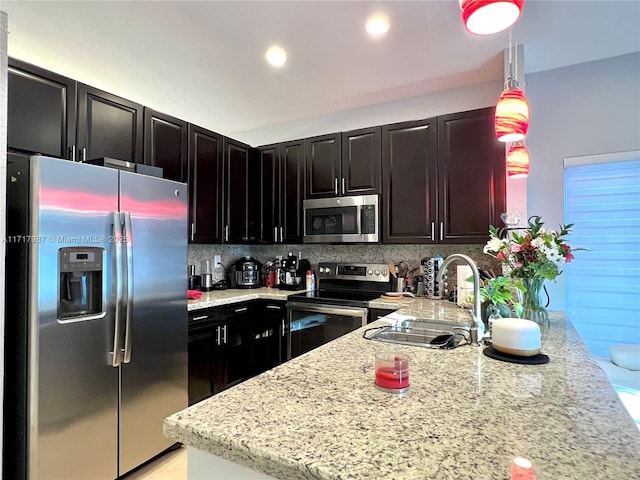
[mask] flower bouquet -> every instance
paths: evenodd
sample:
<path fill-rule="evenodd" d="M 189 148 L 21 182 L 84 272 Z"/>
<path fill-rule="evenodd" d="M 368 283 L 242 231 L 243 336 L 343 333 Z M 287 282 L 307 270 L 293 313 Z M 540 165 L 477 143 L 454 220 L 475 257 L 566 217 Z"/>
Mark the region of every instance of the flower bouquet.
<path fill-rule="evenodd" d="M 503 273 L 521 282 L 523 294 L 521 316 L 542 323 L 548 323 L 548 313 L 540 301 L 540 293 L 545 280 L 554 280 L 562 273 L 563 265 L 574 260 L 573 250 L 565 239 L 574 225 L 570 224 L 560 226 L 559 232 L 544 228 L 540 216 L 533 216 L 528 219 L 528 228 L 522 233 L 511 231 L 511 238 L 503 238 L 504 228 L 497 228 L 490 225 L 490 239 L 484 247 L 483 252 L 492 256 L 500 261 L 503 267 Z"/>

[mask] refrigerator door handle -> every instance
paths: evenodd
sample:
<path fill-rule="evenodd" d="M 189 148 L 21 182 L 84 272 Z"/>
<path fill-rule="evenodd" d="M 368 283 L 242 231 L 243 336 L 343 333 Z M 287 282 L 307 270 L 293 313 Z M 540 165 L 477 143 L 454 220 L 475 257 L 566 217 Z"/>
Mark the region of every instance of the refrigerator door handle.
<path fill-rule="evenodd" d="M 111 364 L 114 367 L 119 367 L 121 360 L 121 325 L 123 288 L 122 255 L 122 243 L 116 240 L 122 238 L 122 228 L 119 212 L 112 212 L 112 238 L 114 239 L 115 251 L 115 291 L 116 289 L 115 304 L 114 333 L 113 350 Z"/>
<path fill-rule="evenodd" d="M 124 229 L 122 241 L 126 246 L 126 258 L 123 265 L 126 265 L 126 294 L 125 330 L 124 363 L 130 363 L 132 350 L 132 326 L 133 304 L 133 286 L 134 282 L 133 277 L 133 263 L 132 240 L 131 216 L 130 212 L 123 212 L 124 222 Z"/>

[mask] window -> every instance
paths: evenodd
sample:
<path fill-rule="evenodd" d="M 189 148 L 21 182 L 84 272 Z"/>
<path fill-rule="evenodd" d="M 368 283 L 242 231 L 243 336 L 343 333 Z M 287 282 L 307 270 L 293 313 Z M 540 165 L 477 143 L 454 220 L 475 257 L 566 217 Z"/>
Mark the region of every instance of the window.
<path fill-rule="evenodd" d="M 576 223 L 570 238 L 570 245 L 589 249 L 578 253 L 576 262 L 566 269 L 566 303 L 568 316 L 593 354 L 609 358 L 608 347 L 614 344 L 640 344 L 640 152 L 625 152 L 618 154 L 565 158 L 565 223 Z"/>

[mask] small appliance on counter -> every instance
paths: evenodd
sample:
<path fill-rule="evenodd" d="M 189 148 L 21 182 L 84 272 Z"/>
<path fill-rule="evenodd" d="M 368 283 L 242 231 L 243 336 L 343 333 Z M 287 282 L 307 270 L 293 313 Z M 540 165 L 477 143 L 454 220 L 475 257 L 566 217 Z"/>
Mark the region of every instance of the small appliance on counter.
<path fill-rule="evenodd" d="M 201 278 L 200 276 L 196 275 L 195 270 L 196 270 L 195 265 L 189 263 L 188 268 L 188 290 L 200 290 L 200 286 Z"/>
<path fill-rule="evenodd" d="M 213 290 L 213 276 L 210 261 L 206 260 L 203 267 L 203 273 L 201 274 L 200 287 L 200 291 L 207 292 Z"/>
<path fill-rule="evenodd" d="M 287 258 L 282 258 L 279 276 L 279 281 L 278 288 L 288 290 L 301 290 L 306 288 L 306 277 L 307 271 L 311 269 L 309 260 L 300 258 L 289 252 Z"/>
<path fill-rule="evenodd" d="M 257 260 L 249 256 L 244 256 L 234 262 L 229 269 L 229 280 L 230 288 L 259 288 L 262 284 L 262 264 Z"/>

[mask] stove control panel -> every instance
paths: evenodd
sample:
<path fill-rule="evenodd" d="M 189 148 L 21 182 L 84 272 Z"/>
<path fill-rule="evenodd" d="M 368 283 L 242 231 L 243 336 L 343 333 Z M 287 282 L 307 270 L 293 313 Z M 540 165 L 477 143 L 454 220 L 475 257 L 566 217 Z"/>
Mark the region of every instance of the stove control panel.
<path fill-rule="evenodd" d="M 355 281 L 380 282 L 388 283 L 390 279 L 390 273 L 386 264 L 345 263 L 331 262 L 319 262 L 318 275 L 320 279 L 331 279 Z"/>

